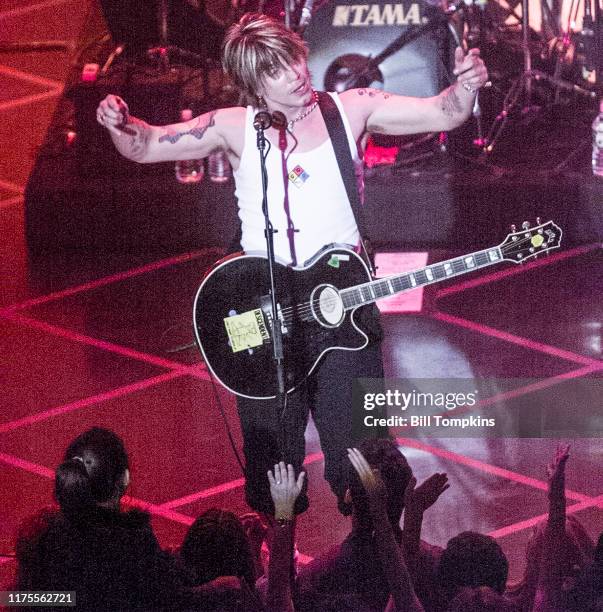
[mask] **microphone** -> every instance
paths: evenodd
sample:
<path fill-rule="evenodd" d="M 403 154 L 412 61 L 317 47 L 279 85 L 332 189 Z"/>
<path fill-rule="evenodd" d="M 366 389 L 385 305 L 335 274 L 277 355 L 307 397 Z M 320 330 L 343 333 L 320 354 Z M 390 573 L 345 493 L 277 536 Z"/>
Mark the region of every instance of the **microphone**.
<path fill-rule="evenodd" d="M 279 134 L 279 148 L 282 152 L 286 151 L 287 147 L 287 133 L 286 131 L 288 122 L 286 116 L 280 111 L 274 111 L 272 115 L 272 127 L 278 130 Z"/>
<path fill-rule="evenodd" d="M 265 111 L 259 111 L 255 116 L 253 122 L 253 126 L 256 131 L 265 130 L 269 128 L 273 124 L 273 119 L 269 112 Z"/>
<path fill-rule="evenodd" d="M 278 130 L 283 130 L 287 128 L 288 122 L 285 115 L 280 111 L 273 111 L 271 119 L 271 123 L 274 128 Z"/>

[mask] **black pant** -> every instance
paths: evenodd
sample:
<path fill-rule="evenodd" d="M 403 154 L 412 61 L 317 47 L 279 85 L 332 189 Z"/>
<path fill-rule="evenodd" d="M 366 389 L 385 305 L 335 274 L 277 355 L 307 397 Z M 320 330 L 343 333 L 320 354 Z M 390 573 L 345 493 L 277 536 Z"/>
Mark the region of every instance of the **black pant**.
<path fill-rule="evenodd" d="M 380 342 L 373 342 L 360 351 L 331 351 L 326 354 L 317 368 L 302 386 L 289 395 L 284 417 L 285 441 L 285 461 L 293 465 L 297 475 L 302 466 L 305 455 L 305 441 L 304 436 L 310 410 L 316 426 L 325 459 L 324 476 L 341 503 L 347 487 L 348 462 L 346 449 L 359 439 L 358 428 L 353 428 L 352 397 L 352 383 L 355 378 L 383 378 L 383 369 Z M 280 459 L 278 443 L 279 424 L 275 400 L 254 400 L 238 397 L 238 407 L 244 443 L 246 485 L 245 490 L 247 503 L 255 510 L 269 514 L 273 513 L 273 504 L 270 495 L 267 473 Z M 301 513 L 308 508 L 308 499 L 305 491 L 298 498 L 295 509 L 296 513 Z M 382 435 L 383 431 L 371 431 L 371 435 Z"/>

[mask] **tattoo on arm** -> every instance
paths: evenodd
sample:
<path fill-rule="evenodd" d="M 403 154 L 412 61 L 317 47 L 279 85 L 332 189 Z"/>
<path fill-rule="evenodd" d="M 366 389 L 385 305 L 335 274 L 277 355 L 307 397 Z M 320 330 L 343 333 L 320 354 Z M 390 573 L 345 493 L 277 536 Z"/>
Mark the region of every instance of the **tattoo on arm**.
<path fill-rule="evenodd" d="M 459 99 L 453 87 L 449 87 L 444 93 L 441 100 L 441 107 L 444 114 L 450 117 L 463 112 L 463 108 Z"/>
<path fill-rule="evenodd" d="M 376 95 L 381 95 L 384 99 L 388 99 L 391 95 L 386 92 L 380 91 L 381 90 L 369 89 L 360 89 L 358 90 L 357 91 L 358 95 L 362 96 L 367 95 L 367 96 L 372 98 L 378 96 Z"/>
<path fill-rule="evenodd" d="M 144 155 L 144 153 L 148 144 L 150 134 L 148 130 L 141 126 L 137 126 L 136 128 L 130 136 L 130 146 L 131 152 L 134 157 L 138 157 Z"/>
<path fill-rule="evenodd" d="M 196 126 L 184 132 L 168 133 L 159 138 L 160 143 L 167 141 L 172 144 L 178 142 L 183 136 L 190 135 L 201 141 L 207 129 L 215 125 L 214 116 L 215 118 L 216 110 L 210 114 L 207 124 L 199 125 L 201 119 L 199 118 Z"/>
<path fill-rule="evenodd" d="M 139 160 L 143 158 L 146 151 L 150 136 L 150 131 L 146 123 L 133 117 L 130 117 L 127 124 L 121 128 L 122 132 L 129 137 L 125 149 L 122 149 L 122 140 L 116 140 L 116 145 L 122 153 L 134 160 Z"/>

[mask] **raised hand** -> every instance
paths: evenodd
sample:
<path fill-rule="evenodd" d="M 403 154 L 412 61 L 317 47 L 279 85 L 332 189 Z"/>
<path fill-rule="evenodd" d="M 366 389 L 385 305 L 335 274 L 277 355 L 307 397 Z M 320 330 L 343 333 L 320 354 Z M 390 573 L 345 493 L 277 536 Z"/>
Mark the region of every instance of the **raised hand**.
<path fill-rule="evenodd" d="M 485 85 L 488 80 L 488 73 L 485 64 L 481 58 L 479 49 L 475 48 L 470 49 L 466 55 L 461 47 L 457 47 L 455 51 L 455 67 L 452 73 L 457 76 L 457 82 L 460 83 L 465 90 L 473 93 Z"/>
<path fill-rule="evenodd" d="M 347 450 L 349 459 L 357 473 L 364 488 L 367 494 L 370 504 L 373 509 L 386 509 L 387 494 L 386 489 L 378 469 L 372 469 L 360 451 L 355 448 Z"/>
<path fill-rule="evenodd" d="M 547 467 L 547 475 L 550 480 L 557 478 L 564 472 L 566 463 L 569 456 L 570 445 L 558 443 L 553 460 Z"/>
<path fill-rule="evenodd" d="M 125 101 L 118 96 L 111 94 L 105 97 L 99 104 L 96 114 L 97 120 L 99 124 L 113 132 L 119 134 L 127 123 L 129 118 L 129 108 Z"/>
<path fill-rule="evenodd" d="M 569 455 L 570 445 L 558 443 L 553 460 L 547 467 L 547 474 L 549 481 L 549 496 L 559 495 L 564 493 L 565 483 L 565 468 Z"/>
<path fill-rule="evenodd" d="M 444 473 L 434 473 L 420 485 L 416 486 L 417 481 L 415 477 L 411 478 L 406 488 L 404 495 L 404 506 L 406 512 L 411 512 L 422 513 L 434 504 L 444 491 L 451 487 L 448 483 L 448 476 Z"/>
<path fill-rule="evenodd" d="M 305 476 L 305 472 L 301 471 L 296 480 L 293 466 L 290 464 L 286 466 L 284 462 L 274 465 L 274 471 L 268 470 L 268 477 L 270 485 L 270 493 L 274 503 L 275 513 L 275 518 L 288 520 L 293 519 L 294 515 L 293 509 L 296 500 L 302 490 Z"/>

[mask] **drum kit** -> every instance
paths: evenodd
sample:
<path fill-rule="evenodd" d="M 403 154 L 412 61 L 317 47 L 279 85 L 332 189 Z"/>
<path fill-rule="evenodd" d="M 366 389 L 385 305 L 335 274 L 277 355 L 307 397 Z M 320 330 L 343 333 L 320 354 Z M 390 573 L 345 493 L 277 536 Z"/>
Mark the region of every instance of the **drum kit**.
<path fill-rule="evenodd" d="M 465 48 L 480 47 L 490 69 L 492 84 L 490 105 L 493 110 L 489 132 L 482 134 L 481 113 L 475 113 L 477 136 L 472 143 L 484 156 L 492 153 L 510 122 L 532 115 L 541 109 L 576 97 L 595 101 L 601 94 L 603 85 L 603 20 L 599 0 L 370 0 L 264 0 L 206 0 L 206 12 L 220 26 L 226 28 L 246 11 L 262 12 L 283 20 L 288 27 L 302 35 L 309 49 L 309 67 L 316 88 L 334 91 L 370 86 L 401 94 L 424 97 L 436 94 L 450 83 L 454 48 L 459 45 Z M 229 10 L 215 10 L 212 3 L 225 2 Z"/>
<path fill-rule="evenodd" d="M 486 135 L 481 133 L 480 116 L 476 117 L 478 136 L 472 143 L 485 155 L 491 153 L 511 120 L 528 114 L 528 110 L 552 104 L 572 96 L 595 99 L 600 95 L 603 82 L 603 32 L 600 0 L 414 0 L 315 0 L 157 0 L 156 24 L 159 31 L 159 45 L 150 50 L 160 62 L 168 62 L 170 53 L 188 59 L 210 59 L 218 66 L 216 54 L 227 28 L 248 12 L 264 13 L 280 20 L 303 37 L 309 50 L 308 62 L 315 88 L 336 91 L 369 86 L 400 94 L 424 97 L 434 95 L 451 83 L 454 48 L 459 45 L 465 48 L 480 47 L 489 69 L 492 82 L 491 94 L 486 93 L 503 108 L 492 114 L 492 126 Z M 194 44 L 213 49 L 179 48 L 182 40 L 169 34 L 183 28 L 171 28 L 169 21 L 183 10 L 197 14 L 211 33 L 204 41 L 198 37 Z M 199 29 L 190 22 L 189 29 Z"/>

